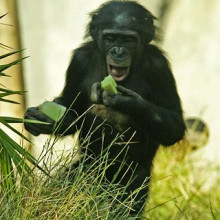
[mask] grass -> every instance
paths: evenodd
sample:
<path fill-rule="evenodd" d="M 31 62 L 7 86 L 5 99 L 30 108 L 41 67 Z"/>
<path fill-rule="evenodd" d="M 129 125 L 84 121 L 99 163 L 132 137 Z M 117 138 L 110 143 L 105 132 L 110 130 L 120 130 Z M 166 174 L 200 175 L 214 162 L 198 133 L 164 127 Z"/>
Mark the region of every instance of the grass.
<path fill-rule="evenodd" d="M 108 151 L 93 162 L 85 166 L 86 157 L 83 157 L 78 167 L 73 170 L 68 170 L 70 159 L 73 155 L 72 151 L 66 154 L 62 154 L 56 162 L 50 163 L 50 157 L 55 140 L 49 139 L 45 146 L 40 159 L 45 169 L 52 174 L 52 177 L 47 176 L 34 169 L 30 176 L 22 175 L 20 185 L 16 187 L 16 194 L 12 196 L 8 191 L 0 192 L 0 219 L 55 219 L 92 220 L 96 219 L 105 220 L 110 220 L 114 219 L 119 220 L 135 220 L 135 217 L 129 217 L 129 208 L 133 202 L 133 195 L 124 203 L 118 202 L 124 192 L 124 188 L 119 185 L 112 184 L 105 181 L 104 176 L 108 159 Z M 220 179 L 218 174 L 213 182 L 208 184 L 207 182 L 212 174 L 218 172 L 218 168 L 213 165 L 207 164 L 200 165 L 199 158 L 192 156 L 192 153 L 185 151 L 189 148 L 184 143 L 170 148 L 160 148 L 158 153 L 154 161 L 153 173 L 150 188 L 150 193 L 143 219 L 182 220 L 212 220 L 220 219 Z M 70 178 L 74 175 L 73 181 Z"/>
<path fill-rule="evenodd" d="M 207 161 L 202 161 L 201 157 L 187 149 L 191 149 L 186 143 L 182 143 L 171 148 L 160 148 L 160 149 L 154 161 L 153 175 L 150 188 L 150 194 L 146 209 L 146 219 L 183 220 L 215 220 L 220 219 L 220 174 L 219 176 L 220 167 Z"/>
<path fill-rule="evenodd" d="M 85 220 L 102 219 L 134 220 L 138 218 L 134 217 L 129 217 L 129 213 L 131 205 L 134 201 L 135 193 L 122 203 L 120 202 L 120 198 L 125 192 L 125 188 L 117 184 L 110 183 L 105 180 L 105 172 L 108 166 L 107 161 L 109 164 L 108 155 L 108 150 L 101 156 L 89 163 L 87 163 L 88 158 L 83 156 L 78 166 L 72 169 L 68 169 L 70 160 L 73 156 L 74 151 L 59 155 L 59 159 L 52 163 L 52 159 L 50 156 L 52 153 L 54 144 L 57 139 L 49 139 L 45 145 L 39 161 L 43 167 L 47 172 L 52 174 L 51 176 L 47 176 L 43 173 L 33 170 L 32 175 L 28 177 L 25 175 L 21 177 L 20 186 L 15 186 L 17 189 L 17 193 L 12 196 L 8 191 L 0 192 L 0 219 L 72 219 L 76 220 L 81 219 Z"/>

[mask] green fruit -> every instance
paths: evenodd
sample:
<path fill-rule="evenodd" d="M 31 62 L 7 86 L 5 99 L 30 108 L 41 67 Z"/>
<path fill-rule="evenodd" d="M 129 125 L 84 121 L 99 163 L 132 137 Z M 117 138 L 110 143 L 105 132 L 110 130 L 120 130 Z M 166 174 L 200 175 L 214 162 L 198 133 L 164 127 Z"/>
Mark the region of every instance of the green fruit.
<path fill-rule="evenodd" d="M 41 112 L 56 122 L 57 122 L 62 118 L 65 113 L 66 109 L 66 107 L 56 103 L 54 102 L 46 101 L 42 103 L 39 107 L 39 111 Z"/>
<path fill-rule="evenodd" d="M 104 79 L 101 83 L 101 89 L 108 91 L 110 94 L 117 94 L 117 87 L 116 89 L 117 84 L 114 79 L 111 75 L 108 75 L 108 76 L 104 78 Z"/>

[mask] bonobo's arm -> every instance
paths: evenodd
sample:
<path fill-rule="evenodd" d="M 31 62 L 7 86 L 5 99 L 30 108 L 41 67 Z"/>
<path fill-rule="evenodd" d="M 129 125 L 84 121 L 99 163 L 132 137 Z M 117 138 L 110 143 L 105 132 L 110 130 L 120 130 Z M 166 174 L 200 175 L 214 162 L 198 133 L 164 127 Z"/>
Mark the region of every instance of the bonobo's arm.
<path fill-rule="evenodd" d="M 85 104 L 85 100 L 83 99 L 83 95 L 80 96 L 81 101 L 80 104 L 77 99 L 74 104 L 73 102 L 81 91 L 80 85 L 81 81 L 84 76 L 84 73 L 82 67 L 82 61 L 83 52 L 78 49 L 75 54 L 69 66 L 67 71 L 66 82 L 64 89 L 60 97 L 53 100 L 55 102 L 62 105 L 67 106 L 68 112 L 61 121 L 61 123 L 58 122 L 58 127 L 56 128 L 53 126 L 55 125 L 54 121 L 39 111 L 39 107 L 34 107 L 28 108 L 24 116 L 25 119 L 32 119 L 50 123 L 49 125 L 43 125 L 37 124 L 25 123 L 25 129 L 31 133 L 36 136 L 40 134 L 51 134 L 55 132 L 57 134 L 65 134 L 63 135 L 73 134 L 76 130 L 76 125 L 71 125 L 82 111 Z"/>
<path fill-rule="evenodd" d="M 177 106 L 173 108 L 169 108 L 162 106 L 157 105 L 149 101 L 144 99 L 133 91 L 120 86 L 118 86 L 118 91 L 122 94 L 118 94 L 113 96 L 107 93 L 103 93 L 103 101 L 105 105 L 113 108 L 130 116 L 136 123 L 136 127 L 138 127 L 143 131 L 145 130 L 161 144 L 166 145 L 171 145 L 178 141 L 183 137 L 185 130 L 185 126 L 183 121 L 181 109 L 177 107 Z"/>
<path fill-rule="evenodd" d="M 30 107 L 32 108 L 28 108 L 24 116 L 25 119 L 30 119 L 50 123 L 46 125 L 40 124 L 24 123 L 25 129 L 27 130 L 32 134 L 36 136 L 40 134 L 61 134 L 65 135 L 72 134 L 75 132 L 75 127 L 73 123 L 77 116 L 76 112 L 71 110 L 72 109 L 68 109 L 64 116 L 59 122 L 55 124 L 55 122 L 47 116 L 43 114 L 43 113 L 39 111 L 39 107 Z M 62 105 L 62 103 L 59 98 L 58 98 L 53 101 L 55 102 Z"/>
<path fill-rule="evenodd" d="M 119 86 L 117 88 L 119 93 L 115 95 L 110 95 L 107 91 L 102 92 L 102 100 L 104 105 L 110 107 L 123 113 L 130 116 L 136 124 L 135 128 L 136 127 L 140 128 L 140 131 L 145 131 L 149 133 L 151 137 L 158 141 L 159 144 L 167 145 L 171 145 L 178 141 L 183 137 L 185 130 L 185 126 L 182 115 L 182 110 L 174 79 L 167 62 L 164 56 L 158 56 L 152 58 L 151 62 L 151 67 L 152 67 L 150 75 L 147 76 L 149 84 L 152 94 L 151 100 L 147 100 L 143 98 L 135 92 L 129 89 Z"/>

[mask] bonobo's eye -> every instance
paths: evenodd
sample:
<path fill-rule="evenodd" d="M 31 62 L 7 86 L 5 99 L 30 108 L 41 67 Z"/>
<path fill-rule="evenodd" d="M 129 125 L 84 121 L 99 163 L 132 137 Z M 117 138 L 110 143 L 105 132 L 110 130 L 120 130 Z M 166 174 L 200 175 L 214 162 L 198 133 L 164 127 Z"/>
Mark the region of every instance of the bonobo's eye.
<path fill-rule="evenodd" d="M 105 34 L 104 36 L 104 40 L 111 41 L 115 41 L 117 37 L 116 35 L 112 34 Z"/>
<path fill-rule="evenodd" d="M 136 42 L 136 38 L 132 36 L 125 36 L 123 37 L 124 41 L 129 42 Z"/>

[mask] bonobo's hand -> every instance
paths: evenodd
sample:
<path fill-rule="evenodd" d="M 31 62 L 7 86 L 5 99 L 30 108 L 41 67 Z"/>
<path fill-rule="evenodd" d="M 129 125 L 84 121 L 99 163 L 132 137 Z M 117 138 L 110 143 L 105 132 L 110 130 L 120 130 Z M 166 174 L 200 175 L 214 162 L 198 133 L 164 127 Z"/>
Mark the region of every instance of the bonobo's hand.
<path fill-rule="evenodd" d="M 107 106 L 120 110 L 126 111 L 126 108 L 129 112 L 129 110 L 137 108 L 144 102 L 143 98 L 140 95 L 133 91 L 122 86 L 117 86 L 117 89 L 118 93 L 114 95 L 113 95 L 106 91 L 103 91 L 102 96 L 103 103 L 106 107 Z"/>
<path fill-rule="evenodd" d="M 37 136 L 40 134 L 51 134 L 53 131 L 54 124 L 55 122 L 51 119 L 39 111 L 37 107 L 30 107 L 32 108 L 28 108 L 24 116 L 25 119 L 29 119 L 42 121 L 44 122 L 51 123 L 47 125 L 38 124 L 28 123 L 24 123 L 24 128 L 32 134 L 36 136 Z"/>
<path fill-rule="evenodd" d="M 143 102 L 144 104 L 144 100 L 140 95 L 133 91 L 122 86 L 119 86 L 118 84 L 117 89 L 118 93 L 116 94 L 111 94 L 107 91 L 103 91 L 101 88 L 101 83 L 99 82 L 97 82 L 93 84 L 91 88 L 91 102 L 97 104 L 104 104 L 105 106 L 114 108 L 120 110 L 126 111 L 126 109 L 135 109 L 139 107 Z"/>
<path fill-rule="evenodd" d="M 102 95 L 101 86 L 101 82 L 98 82 L 94 83 L 91 87 L 91 102 L 95 104 L 102 104 Z"/>

